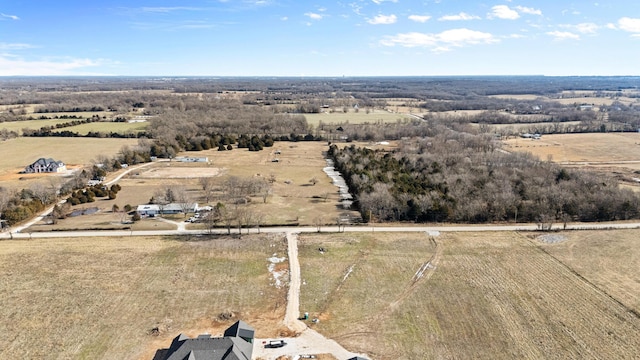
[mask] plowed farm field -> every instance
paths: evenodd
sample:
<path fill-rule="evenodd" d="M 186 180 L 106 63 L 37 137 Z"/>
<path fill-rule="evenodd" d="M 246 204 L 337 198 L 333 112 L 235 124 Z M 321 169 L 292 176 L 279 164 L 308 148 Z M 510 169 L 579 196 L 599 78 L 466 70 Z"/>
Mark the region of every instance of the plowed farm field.
<path fill-rule="evenodd" d="M 564 263 L 563 257 L 550 255 L 552 246 L 562 251 L 563 244 L 544 244 L 519 233 L 452 233 L 431 237 L 426 234 L 404 236 L 379 234 L 301 235 L 300 257 L 304 282 L 301 288 L 301 311 L 307 311 L 320 322 L 309 324 L 328 337 L 333 338 L 348 349 L 369 354 L 372 359 L 564 359 L 601 358 L 632 359 L 637 357 L 640 346 L 640 319 L 637 312 L 630 308 L 632 301 L 613 291 L 605 284 L 590 280 L 592 276 L 583 276 L 579 267 Z M 635 261 L 601 277 L 606 278 L 624 274 L 633 281 L 637 267 L 637 257 L 616 257 L 616 253 L 606 253 L 607 261 Z M 631 294 L 638 288 L 626 287 L 626 293 Z M 593 253 L 582 260 L 587 265 Z M 581 254 L 576 251 L 573 256 L 580 258 Z"/>
<path fill-rule="evenodd" d="M 560 233 L 567 240 L 552 244 L 545 245 L 543 249 L 604 291 L 636 313 L 640 313 L 640 274 L 638 270 L 640 263 L 640 230 L 609 230 L 607 231 L 593 231 Z"/>

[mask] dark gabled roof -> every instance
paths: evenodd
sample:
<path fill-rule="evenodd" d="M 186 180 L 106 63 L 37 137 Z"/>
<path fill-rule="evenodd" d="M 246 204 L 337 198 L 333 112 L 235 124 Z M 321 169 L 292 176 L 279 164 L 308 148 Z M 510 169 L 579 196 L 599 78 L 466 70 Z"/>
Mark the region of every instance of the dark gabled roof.
<path fill-rule="evenodd" d="M 53 163 L 59 164 L 60 162 L 55 160 L 51 158 L 40 158 L 33 163 L 34 164 L 39 164 L 47 166 Z"/>
<path fill-rule="evenodd" d="M 202 335 L 192 339 L 183 334 L 178 335 L 172 342 L 168 349 L 159 349 L 152 360 L 251 360 L 253 349 L 253 344 L 254 332 L 253 328 L 243 321 L 238 321 L 226 330 L 223 337 L 212 337 L 208 334 Z"/>
<path fill-rule="evenodd" d="M 194 339 L 187 339 L 179 340 L 182 335 L 175 338 L 172 342 L 166 357 L 159 359 L 172 360 L 244 360 L 251 360 L 251 354 L 253 349 L 253 345 L 241 339 L 224 337 L 225 338 L 216 338 L 201 336 Z"/>
<path fill-rule="evenodd" d="M 187 338 L 182 334 L 173 339 L 170 349 L 162 349 L 157 351 L 153 360 L 251 360 L 253 345 L 239 338 L 224 337 L 222 338 L 215 338 L 201 335 L 196 338 Z"/>
<path fill-rule="evenodd" d="M 252 327 L 245 322 L 241 320 L 239 320 L 231 326 L 224 332 L 224 336 L 236 337 L 240 337 L 245 339 L 249 338 L 253 340 L 255 331 Z"/>

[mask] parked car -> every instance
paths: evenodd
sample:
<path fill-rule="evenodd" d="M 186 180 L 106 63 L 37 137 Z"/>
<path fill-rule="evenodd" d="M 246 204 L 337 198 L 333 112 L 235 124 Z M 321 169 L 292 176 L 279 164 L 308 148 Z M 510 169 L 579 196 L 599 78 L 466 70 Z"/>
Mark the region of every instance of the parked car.
<path fill-rule="evenodd" d="M 286 342 L 283 340 L 270 340 L 272 341 L 268 341 L 265 345 L 265 348 L 278 348 L 282 347 L 286 345 Z"/>

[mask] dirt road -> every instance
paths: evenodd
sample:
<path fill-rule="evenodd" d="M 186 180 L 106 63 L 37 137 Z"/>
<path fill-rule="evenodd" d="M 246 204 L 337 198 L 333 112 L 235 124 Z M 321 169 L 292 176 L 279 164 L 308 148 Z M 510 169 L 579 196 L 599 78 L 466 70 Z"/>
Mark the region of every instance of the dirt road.
<path fill-rule="evenodd" d="M 275 349 L 265 349 L 263 343 L 274 339 L 256 339 L 254 347 L 253 359 L 258 359 L 273 360 L 283 355 L 291 357 L 293 359 L 299 359 L 299 355 L 322 354 L 331 354 L 341 360 L 345 360 L 357 356 L 368 358 L 366 355 L 353 353 L 345 349 L 333 340 L 327 338 L 312 329 L 308 328 L 306 324 L 298 319 L 300 315 L 299 310 L 299 300 L 301 279 L 299 262 L 298 258 L 297 233 L 287 232 L 286 234 L 288 245 L 290 280 L 288 299 L 284 323 L 287 327 L 300 335 L 294 338 L 281 338 L 288 344 L 283 347 Z"/>

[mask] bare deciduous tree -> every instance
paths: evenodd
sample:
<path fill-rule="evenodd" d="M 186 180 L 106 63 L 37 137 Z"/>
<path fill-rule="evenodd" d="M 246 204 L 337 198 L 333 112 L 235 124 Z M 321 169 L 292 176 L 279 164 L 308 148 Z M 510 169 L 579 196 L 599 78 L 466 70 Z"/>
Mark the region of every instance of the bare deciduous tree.
<path fill-rule="evenodd" d="M 213 178 L 211 177 L 203 177 L 199 178 L 199 183 L 202 188 L 204 194 L 205 200 L 207 204 L 211 199 L 213 195 L 215 187 L 215 183 Z"/>

